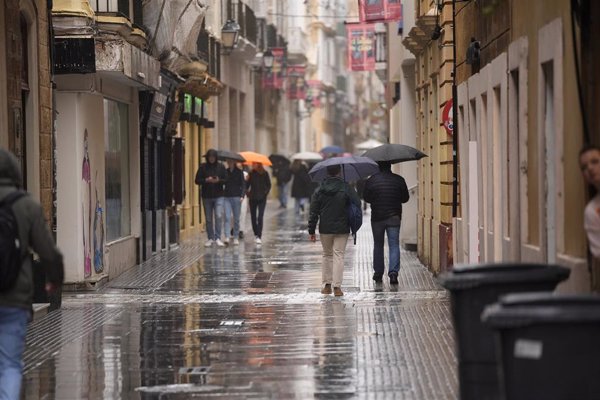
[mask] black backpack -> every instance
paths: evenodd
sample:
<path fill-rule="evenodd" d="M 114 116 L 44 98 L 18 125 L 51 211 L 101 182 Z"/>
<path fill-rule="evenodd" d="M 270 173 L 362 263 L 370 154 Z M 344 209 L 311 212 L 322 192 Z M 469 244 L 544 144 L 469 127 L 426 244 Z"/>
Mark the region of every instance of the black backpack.
<path fill-rule="evenodd" d="M 20 191 L 9 193 L 0 203 L 0 253 L 2 256 L 0 259 L 0 292 L 5 292 L 13 287 L 18 276 L 23 262 L 25 252 L 23 250 L 19 238 L 19 232 L 16 217 L 11 207 L 17 200 L 26 195 L 26 192 Z"/>

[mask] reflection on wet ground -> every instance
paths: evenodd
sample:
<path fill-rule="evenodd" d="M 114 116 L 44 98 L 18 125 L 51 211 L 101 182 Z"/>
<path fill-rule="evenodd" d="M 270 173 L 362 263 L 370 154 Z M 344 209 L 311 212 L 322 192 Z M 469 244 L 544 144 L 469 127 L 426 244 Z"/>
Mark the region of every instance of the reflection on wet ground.
<path fill-rule="evenodd" d="M 320 295 L 320 245 L 308 242 L 302 221 L 286 210 L 267 213 L 265 243 L 258 247 L 248 237 L 240 247 L 203 249 L 201 241 L 185 243 L 177 250 L 161 255 L 127 272 L 97 293 L 66 295 L 63 308 L 31 324 L 25 358 L 24 399 L 159 399 L 220 398 L 235 399 L 334 398 L 453 399 L 457 397 L 454 354 L 447 298 L 412 253 L 403 253 L 400 286 L 392 291 L 388 284 L 374 285 L 370 278 L 372 239 L 366 220 L 356 246 L 349 244 L 344 281 L 346 296 L 339 298 Z"/>

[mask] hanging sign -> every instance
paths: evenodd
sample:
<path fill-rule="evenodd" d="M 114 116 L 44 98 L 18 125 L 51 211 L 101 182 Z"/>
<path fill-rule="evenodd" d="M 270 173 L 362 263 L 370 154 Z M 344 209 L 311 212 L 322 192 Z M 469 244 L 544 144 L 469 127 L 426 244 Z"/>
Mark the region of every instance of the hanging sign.
<path fill-rule="evenodd" d="M 348 48 L 347 50 L 348 56 L 348 68 L 353 71 L 373 71 L 375 68 L 375 32 L 373 24 L 346 24 Z"/>
<path fill-rule="evenodd" d="M 305 99 L 306 95 L 306 82 L 305 80 L 306 66 L 302 65 L 293 65 L 287 67 L 287 94 L 289 99 Z"/>
<path fill-rule="evenodd" d="M 374 22 L 397 21 L 402 20 L 402 7 L 401 0 L 358 0 L 359 16 L 360 22 Z"/>
<path fill-rule="evenodd" d="M 285 54 L 285 48 L 269 48 L 273 55 L 273 64 L 271 68 L 264 70 L 263 75 L 263 79 L 262 84 L 263 88 L 282 89 L 284 85 L 284 83 L 286 72 L 285 63 L 286 65 Z"/>

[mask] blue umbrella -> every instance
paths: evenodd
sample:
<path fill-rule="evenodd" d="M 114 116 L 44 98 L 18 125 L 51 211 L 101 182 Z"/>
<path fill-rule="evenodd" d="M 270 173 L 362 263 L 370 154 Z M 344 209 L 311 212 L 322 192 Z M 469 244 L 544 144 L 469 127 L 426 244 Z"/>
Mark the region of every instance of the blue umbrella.
<path fill-rule="evenodd" d="M 323 148 L 322 148 L 320 152 L 324 154 L 340 154 L 344 153 L 344 149 L 339 146 L 331 145 L 332 146 L 327 146 Z"/>
<path fill-rule="evenodd" d="M 342 166 L 342 178 L 347 182 L 353 182 L 377 173 L 379 171 L 378 164 L 368 157 L 354 156 L 348 157 L 334 157 L 317 163 L 308 173 L 313 181 L 322 181 L 328 176 L 327 171 L 327 166 L 338 165 Z"/>

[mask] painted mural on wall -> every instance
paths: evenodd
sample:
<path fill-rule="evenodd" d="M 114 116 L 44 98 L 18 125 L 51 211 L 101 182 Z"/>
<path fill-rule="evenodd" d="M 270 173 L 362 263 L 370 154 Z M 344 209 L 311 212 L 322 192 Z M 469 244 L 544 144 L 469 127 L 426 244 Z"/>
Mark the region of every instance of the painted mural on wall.
<path fill-rule="evenodd" d="M 93 238 L 94 256 L 94 269 L 97 274 L 103 272 L 104 264 L 104 233 L 103 214 L 103 210 L 99 200 L 98 191 L 96 186 L 95 192 L 96 198 L 96 202 L 94 222 L 93 230 L 94 230 Z M 96 182 L 98 181 L 96 178 Z"/>
<path fill-rule="evenodd" d="M 86 128 L 84 132 L 84 154 L 82 166 L 82 179 L 85 183 L 83 193 L 82 209 L 83 221 L 83 241 L 84 263 L 84 278 L 88 278 L 91 277 L 91 251 L 90 246 L 91 206 L 91 167 L 88 149 L 88 132 Z"/>
<path fill-rule="evenodd" d="M 82 179 L 84 182 L 82 197 L 83 235 L 84 269 L 84 278 L 90 278 L 92 275 L 92 261 L 95 273 L 99 273 L 103 272 L 104 264 L 104 250 L 105 236 L 103 218 L 103 209 L 99 199 L 97 186 L 95 189 L 95 199 L 92 198 L 92 185 L 91 170 L 92 168 L 88 150 L 89 145 L 87 128 L 84 132 L 84 152 L 82 164 Z M 96 170 L 95 182 L 98 182 Z M 94 201 L 95 207 L 91 207 Z"/>

